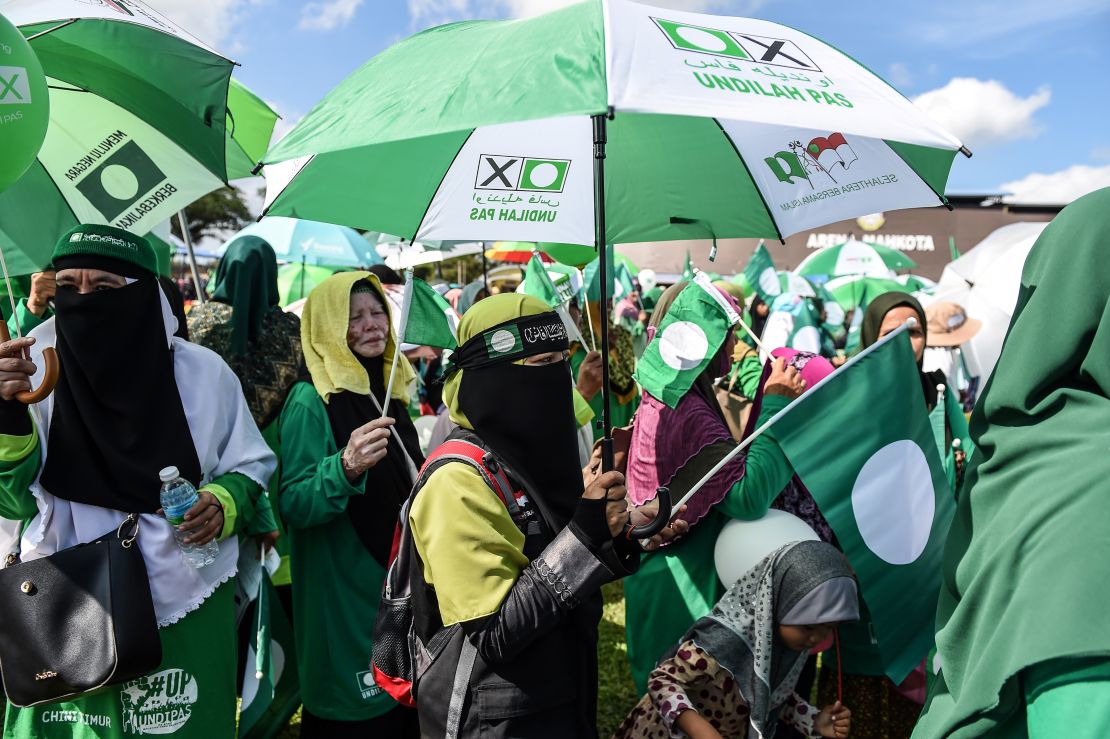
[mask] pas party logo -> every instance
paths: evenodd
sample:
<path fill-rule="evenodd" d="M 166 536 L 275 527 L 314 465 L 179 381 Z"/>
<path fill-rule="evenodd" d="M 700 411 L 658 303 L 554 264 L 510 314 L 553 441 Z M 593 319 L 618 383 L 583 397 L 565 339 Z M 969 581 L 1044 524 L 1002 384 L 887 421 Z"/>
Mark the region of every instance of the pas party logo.
<path fill-rule="evenodd" d="M 699 53 L 733 58 L 756 63 L 818 72 L 822 71 L 803 50 L 790 40 L 723 30 L 680 23 L 659 18 L 652 18 L 672 46 L 678 51 Z"/>
<path fill-rule="evenodd" d="M 77 188 L 108 222 L 114 220 L 167 178 L 144 150 L 135 141 L 128 141 L 101 162 L 76 184 Z"/>
<path fill-rule="evenodd" d="M 24 67 L 6 66 L 0 66 L 0 105 L 7 104 L 28 104 L 32 102 L 27 72 Z"/>
<path fill-rule="evenodd" d="M 836 132 L 828 135 L 815 137 L 805 146 L 798 139 L 790 143 L 787 150 L 781 150 L 770 157 L 766 157 L 764 161 L 778 180 L 788 184 L 796 184 L 795 180 L 804 180 L 813 188 L 815 178 L 826 176 L 835 184 L 837 167 L 845 171 L 857 160 L 858 156 L 841 133 Z"/>
<path fill-rule="evenodd" d="M 122 704 L 123 728 L 125 733 L 146 734 L 163 734 L 174 733 L 188 721 L 198 696 L 198 684 L 192 675 L 180 669 L 170 669 L 139 678 L 123 685 L 120 694 Z"/>
<path fill-rule="evenodd" d="M 479 158 L 474 189 L 487 190 L 549 192 L 562 192 L 565 184 L 571 160 L 482 154 Z"/>

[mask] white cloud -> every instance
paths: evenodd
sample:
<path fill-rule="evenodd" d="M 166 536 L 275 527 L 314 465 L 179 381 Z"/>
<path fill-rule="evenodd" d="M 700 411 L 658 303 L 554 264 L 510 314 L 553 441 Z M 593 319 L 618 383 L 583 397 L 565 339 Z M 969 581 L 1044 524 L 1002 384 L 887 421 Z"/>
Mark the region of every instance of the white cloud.
<path fill-rule="evenodd" d="M 1042 131 L 1041 126 L 1035 119 L 1036 112 L 1048 104 L 1051 98 L 1049 86 L 1043 86 L 1030 96 L 1024 98 L 1016 94 L 996 80 L 981 80 L 974 78 L 954 78 L 944 87 L 927 92 L 914 98 L 913 102 L 972 148 L 1013 140 L 1034 138 Z"/>
<path fill-rule="evenodd" d="M 999 187 L 1002 192 L 1009 193 L 1003 200 L 1012 203 L 1049 204 L 1066 204 L 1094 190 L 1110 186 L 1110 165 L 1097 166 L 1081 165 L 1074 165 L 1060 171 L 1049 173 L 1032 173 L 1018 180 L 1003 183 Z"/>
<path fill-rule="evenodd" d="M 910 87 L 913 83 L 913 79 L 908 66 L 904 63 L 900 62 L 894 62 L 888 68 L 887 79 L 891 84 L 897 88 L 903 88 Z"/>
<path fill-rule="evenodd" d="M 267 100 L 266 104 L 279 113 L 281 117 L 275 122 L 275 126 L 271 137 L 270 146 L 272 146 L 286 136 L 300 121 L 303 117 L 303 113 L 289 111 L 283 106 L 275 101 Z"/>
<path fill-rule="evenodd" d="M 200 3 L 196 0 L 146 0 L 147 4 L 166 16 L 176 24 L 217 50 L 226 52 L 221 46 L 243 20 L 251 7 L 259 4 L 259 0 L 204 0 Z"/>
<path fill-rule="evenodd" d="M 313 30 L 328 31 L 348 24 L 354 17 L 358 8 L 362 5 L 364 0 L 331 0 L 323 2 L 310 2 L 304 5 L 298 27 L 302 30 Z"/>
<path fill-rule="evenodd" d="M 230 184 L 238 191 L 240 198 L 246 206 L 252 217 L 257 218 L 261 213 L 263 208 L 265 187 L 265 179 L 260 176 L 233 180 Z"/>

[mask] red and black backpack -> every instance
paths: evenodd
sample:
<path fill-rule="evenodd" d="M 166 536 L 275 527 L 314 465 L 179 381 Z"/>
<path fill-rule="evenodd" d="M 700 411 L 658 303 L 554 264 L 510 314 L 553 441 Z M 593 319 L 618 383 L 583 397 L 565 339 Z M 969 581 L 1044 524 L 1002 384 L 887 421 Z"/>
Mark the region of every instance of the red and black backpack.
<path fill-rule="evenodd" d="M 540 526 L 539 519 L 521 488 L 512 481 L 494 455 L 474 433 L 460 428 L 428 456 L 418 475 L 409 498 L 402 509 L 395 533 L 390 565 L 387 572 L 374 626 L 371 663 L 376 683 L 402 705 L 415 706 L 415 687 L 420 677 L 437 658 L 448 641 L 441 623 L 430 623 L 439 617 L 434 592 L 424 583 L 422 568 L 408 522 L 408 513 L 413 502 L 433 472 L 444 464 L 455 462 L 467 464 L 474 468 L 506 507 L 518 527 L 527 534 L 534 533 Z"/>

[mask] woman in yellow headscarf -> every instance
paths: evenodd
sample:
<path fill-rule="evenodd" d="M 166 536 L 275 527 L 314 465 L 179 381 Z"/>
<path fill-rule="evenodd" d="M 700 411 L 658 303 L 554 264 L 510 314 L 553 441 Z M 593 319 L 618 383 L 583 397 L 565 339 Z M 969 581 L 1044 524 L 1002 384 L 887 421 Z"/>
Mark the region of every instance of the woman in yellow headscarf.
<path fill-rule="evenodd" d="M 601 476 L 584 491 L 578 456 L 571 375 L 566 358 L 568 334 L 559 316 L 540 300 L 524 294 L 499 294 L 482 301 L 466 312 L 457 332 L 460 346 L 451 359 L 444 395 L 452 420 L 460 426 L 448 439 L 468 441 L 487 451 L 486 462 L 509 476 L 504 503 L 470 463 L 445 458 L 432 461 L 415 486 L 409 516 L 414 545 L 424 569 L 412 588 L 416 633 L 423 643 L 435 645 L 436 655 L 415 691 L 424 736 L 493 737 L 596 737 L 597 630 L 601 614 L 601 584 L 627 575 L 638 566 L 640 547 L 620 535 L 627 518 L 623 475 L 615 471 Z"/>
<path fill-rule="evenodd" d="M 280 508 L 290 536 L 295 632 L 302 699 L 302 737 L 418 736 L 415 712 L 400 707 L 376 685 L 368 664 L 374 621 L 400 509 L 423 462 L 415 429 L 406 410 L 413 372 L 407 360 L 398 362 L 390 398 L 385 397 L 397 342 L 390 325 L 389 307 L 376 276 L 366 272 L 347 272 L 333 275 L 314 289 L 304 307 L 300 335 L 311 382 L 299 382 L 290 392 L 279 422 L 282 461 Z"/>

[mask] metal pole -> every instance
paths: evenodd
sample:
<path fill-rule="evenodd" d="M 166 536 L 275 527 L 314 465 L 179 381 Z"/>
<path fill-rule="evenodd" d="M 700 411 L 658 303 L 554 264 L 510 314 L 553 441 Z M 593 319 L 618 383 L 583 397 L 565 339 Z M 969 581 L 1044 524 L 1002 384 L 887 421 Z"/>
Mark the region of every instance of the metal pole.
<path fill-rule="evenodd" d="M 485 290 L 487 297 L 490 293 L 488 278 L 488 269 L 485 248 L 485 242 L 480 242 L 480 248 L 482 267 L 482 277 Z"/>
<path fill-rule="evenodd" d="M 203 305 L 207 302 L 201 286 L 199 271 L 189 230 L 188 219 L 183 209 L 177 213 L 179 223 L 182 233 L 182 237 L 186 247 L 189 260 L 195 289 L 198 302 Z"/>
<path fill-rule="evenodd" d="M 601 441 L 602 461 L 602 472 L 614 470 L 614 452 L 611 431 L 609 352 L 609 312 L 608 299 L 610 278 L 607 267 L 604 165 L 607 136 L 607 114 L 593 115 L 595 222 L 596 229 L 595 244 L 599 256 L 600 308 L 602 368 L 602 409 L 603 437 Z"/>

